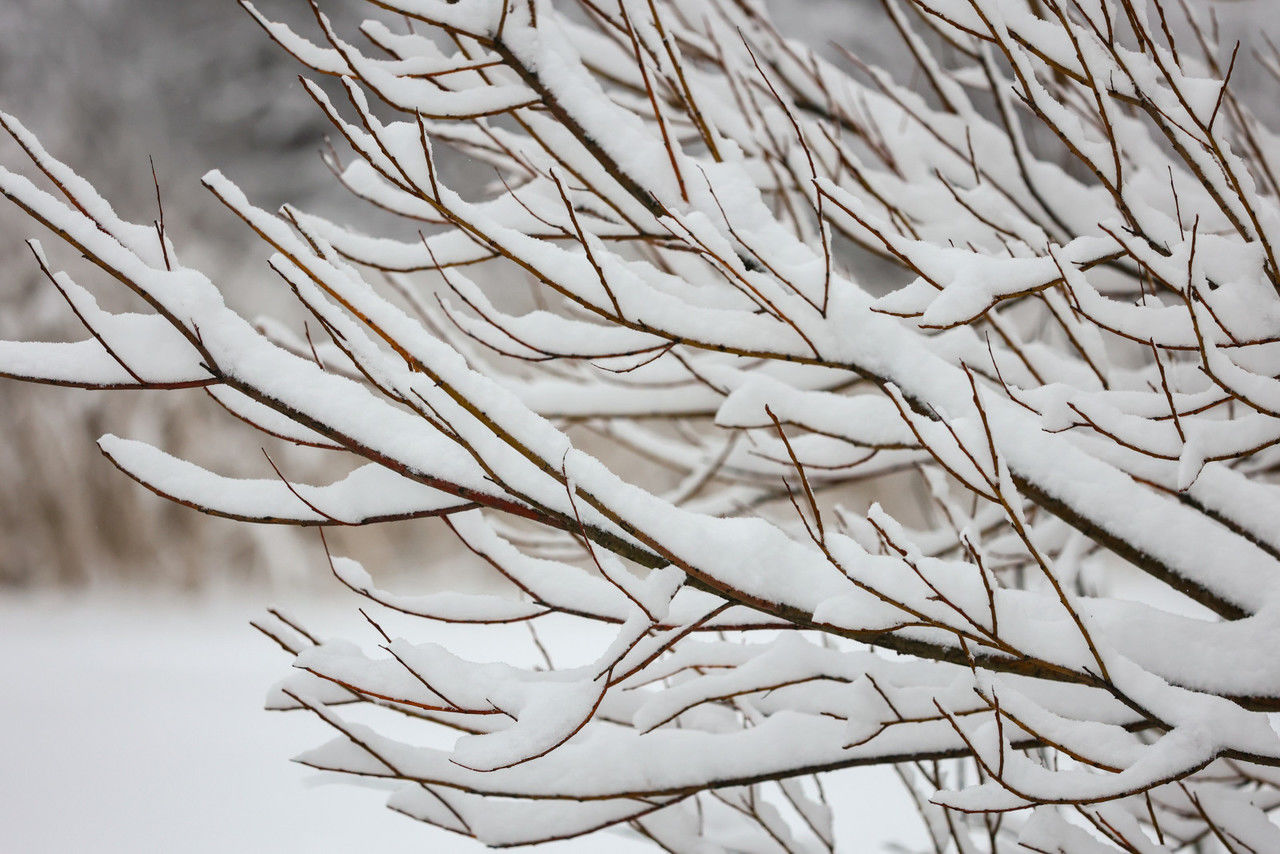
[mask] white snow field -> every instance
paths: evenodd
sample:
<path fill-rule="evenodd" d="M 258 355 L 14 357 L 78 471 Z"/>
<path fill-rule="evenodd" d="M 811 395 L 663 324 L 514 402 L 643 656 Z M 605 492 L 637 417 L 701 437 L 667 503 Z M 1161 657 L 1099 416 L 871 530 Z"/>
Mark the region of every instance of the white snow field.
<path fill-rule="evenodd" d="M 266 593 L 250 591 L 186 598 L 98 591 L 86 594 L 0 595 L 0 853 L 21 854 L 156 852 L 256 854 L 260 852 L 477 852 L 484 847 L 393 813 L 381 806 L 386 794 L 336 782 L 287 760 L 331 737 L 323 725 L 301 713 L 274 713 L 261 710 L 267 689 L 288 671 L 288 658 L 247 624 L 271 601 Z M 904 791 L 888 769 L 860 769 L 829 777 L 828 792 L 839 803 L 837 828 L 844 852 L 874 852 L 891 840 L 920 840 L 923 836 Z M 314 630 L 354 637 L 364 635 L 353 602 L 316 600 L 288 593 L 275 599 Z M 537 852 L 653 852 L 655 848 L 613 832 L 540 847 Z M 467 650 L 481 656 L 503 642 L 499 633 L 471 633 Z"/>

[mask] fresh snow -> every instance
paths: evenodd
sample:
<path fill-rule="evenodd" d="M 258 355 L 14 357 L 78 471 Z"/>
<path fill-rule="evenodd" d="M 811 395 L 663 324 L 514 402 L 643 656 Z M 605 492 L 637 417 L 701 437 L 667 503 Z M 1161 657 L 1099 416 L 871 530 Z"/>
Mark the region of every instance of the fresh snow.
<path fill-rule="evenodd" d="M 336 852 L 363 850 L 376 838 L 379 852 L 481 852 L 483 845 L 394 814 L 382 805 L 390 791 L 369 791 L 289 762 L 290 758 L 328 738 L 329 730 L 304 712 L 267 712 L 262 706 L 269 689 L 287 669 L 288 658 L 248 625 L 270 597 L 261 590 L 226 591 L 197 598 L 106 589 L 83 593 L 3 594 L 0 603 L 0 715 L 0 823 L 3 851 L 121 854 L 143 851 L 181 851 L 185 854 L 276 854 L 287 851 Z M 904 790 L 888 769 L 857 769 L 832 776 L 828 782 L 844 852 L 879 852 L 891 840 L 918 838 L 921 832 Z M 289 594 L 275 596 L 311 629 L 337 635 L 365 634 L 368 628 L 345 600 Z M 609 832 L 540 847 L 549 854 L 651 852 L 650 844 Z M 449 630 L 472 655 L 497 657 L 513 635 L 524 645 L 528 634 L 519 626 L 508 629 Z M 554 646 L 573 646 L 573 636 L 549 637 Z"/>

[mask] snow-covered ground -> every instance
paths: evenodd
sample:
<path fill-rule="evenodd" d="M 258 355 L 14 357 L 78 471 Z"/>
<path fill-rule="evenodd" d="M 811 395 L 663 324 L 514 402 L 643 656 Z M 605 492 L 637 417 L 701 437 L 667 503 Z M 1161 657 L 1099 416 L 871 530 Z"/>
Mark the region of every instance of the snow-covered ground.
<path fill-rule="evenodd" d="M 0 851 L 27 854 L 160 852 L 256 854 L 260 852 L 473 852 L 482 847 L 382 809 L 383 793 L 329 782 L 287 759 L 329 737 L 321 724 L 302 715 L 262 712 L 264 692 L 288 668 L 285 657 L 247 624 L 269 603 L 266 593 L 245 592 L 192 599 L 96 592 L 92 594 L 0 595 Z M 888 839 L 922 838 L 905 794 L 888 771 L 857 770 L 827 780 L 839 817 L 843 851 L 877 852 Z M 288 597 L 291 611 L 323 632 L 366 634 L 353 620 L 354 604 Z M 653 851 L 635 841 L 613 834 L 537 848 L 550 854 Z M 476 654 L 484 655 L 487 636 L 473 635 Z"/>

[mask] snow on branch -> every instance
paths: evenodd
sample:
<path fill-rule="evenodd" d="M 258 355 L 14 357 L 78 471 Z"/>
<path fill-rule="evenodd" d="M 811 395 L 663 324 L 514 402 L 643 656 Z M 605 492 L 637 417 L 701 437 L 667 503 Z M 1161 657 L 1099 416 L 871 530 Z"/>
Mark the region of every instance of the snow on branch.
<path fill-rule="evenodd" d="M 298 32 L 243 4 L 270 38 L 316 76 L 305 87 L 354 158 L 324 155 L 351 196 L 408 226 L 392 237 L 289 207 L 270 213 L 225 175 L 209 173 L 205 186 L 272 249 L 270 269 L 324 333 L 240 317 L 162 230 L 127 223 L 12 117 L 1 118 L 45 183 L 0 168 L 0 192 L 147 304 L 151 314 L 112 315 L 33 246 L 37 262 L 92 337 L 79 343 L 0 342 L 0 375 L 88 388 L 202 387 L 232 414 L 265 433 L 351 459 L 352 474 L 326 487 L 293 483 L 268 456 L 260 479 L 226 478 L 140 442 L 103 436 L 101 450 L 129 476 L 174 502 L 237 520 L 326 527 L 437 518 L 502 581 L 501 591 L 446 590 L 414 597 L 381 588 L 355 559 L 328 554 L 328 571 L 370 608 L 371 642 L 320 641 L 280 614 L 258 626 L 296 659 L 269 704 L 318 715 L 336 736 L 299 760 L 325 770 L 398 781 L 392 809 L 495 846 L 521 845 L 623 826 L 668 851 L 835 851 L 822 773 L 863 764 L 896 764 L 939 851 L 1181 851 L 1211 837 L 1229 851 L 1276 850 L 1280 741 L 1267 716 L 1280 711 L 1280 484 L 1280 145 L 1230 86 L 1237 59 L 1190 8 L 1128 0 L 884 0 L 885 12 L 919 67 L 915 89 L 850 55 L 836 62 L 782 36 L 757 3 L 740 0 L 465 0 L 376 0 L 358 33 L 341 33 L 314 0 L 315 28 Z M 528 625 L 529 647 L 503 663 L 472 661 L 444 646 L 389 634 L 373 613 L 447 623 Z M 444 747 L 405 742 L 345 712 L 356 703 L 455 735 Z M 451 187 L 445 147 L 498 172 L 482 191 Z M 596 629 L 570 657 L 539 633 L 559 620 Z"/>

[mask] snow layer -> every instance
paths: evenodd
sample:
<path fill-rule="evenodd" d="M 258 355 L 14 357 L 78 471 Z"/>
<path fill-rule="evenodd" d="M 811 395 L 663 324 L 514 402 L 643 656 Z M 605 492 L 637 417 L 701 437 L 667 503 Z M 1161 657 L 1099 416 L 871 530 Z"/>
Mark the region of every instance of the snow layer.
<path fill-rule="evenodd" d="M 276 854 L 287 851 L 335 852 L 364 850 L 372 838 L 385 854 L 428 851 L 456 854 L 486 850 L 477 844 L 382 809 L 388 790 L 361 793 L 349 785 L 314 785 L 327 779 L 286 760 L 324 736 L 327 729 L 298 715 L 262 711 L 262 696 L 280 672 L 281 654 L 246 624 L 261 611 L 262 591 L 236 591 L 201 600 L 141 596 L 103 590 L 80 596 L 0 596 L 0 679 L 8 688 L 0 694 L 0 818 L 5 850 L 28 852 L 96 852 L 181 851 L 187 854 Z M 827 790 L 838 805 L 838 830 L 850 852 L 878 852 L 891 839 L 918 838 L 920 831 L 905 794 L 888 770 L 861 769 L 832 776 Z M 312 600 L 296 608 L 311 626 L 345 634 L 369 630 L 353 622 L 349 603 Z M 651 851 L 651 847 L 615 834 L 551 844 L 538 850 L 554 854 Z M 476 657 L 498 657 L 513 637 L 527 638 L 521 627 L 497 631 L 457 630 L 457 639 Z M 575 638 L 562 630 L 547 639 L 561 648 L 574 645 Z"/>

